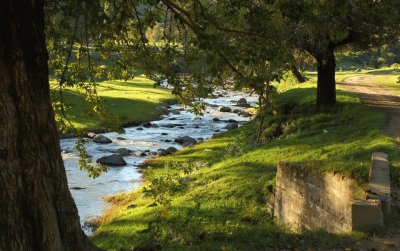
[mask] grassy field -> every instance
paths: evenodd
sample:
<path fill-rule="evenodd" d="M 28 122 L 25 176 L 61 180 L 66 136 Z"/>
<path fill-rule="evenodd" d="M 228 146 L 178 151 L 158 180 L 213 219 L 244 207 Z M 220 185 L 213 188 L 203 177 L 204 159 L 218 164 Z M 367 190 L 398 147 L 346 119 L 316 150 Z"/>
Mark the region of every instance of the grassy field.
<path fill-rule="evenodd" d="M 280 94 L 274 99 L 275 109 L 269 113 L 264 124 L 262 143 L 256 146 L 252 143 L 257 122 L 253 121 L 238 129 L 222 134 L 211 140 L 181 151 L 177 154 L 150 160 L 144 171 L 145 182 L 140 188 L 130 193 L 113 196 L 107 199 L 115 205 L 99 220 L 100 226 L 92 238 L 95 244 L 107 250 L 235 250 L 298 249 L 305 250 L 309 248 L 327 249 L 336 248 L 343 249 L 352 246 L 363 238 L 364 234 L 356 233 L 345 235 L 332 235 L 322 231 L 309 231 L 299 234 L 295 234 L 276 224 L 266 208 L 266 203 L 270 194 L 270 187 L 274 185 L 274 181 L 277 163 L 282 160 L 310 163 L 312 167 L 325 171 L 338 171 L 354 178 L 362 185 L 366 184 L 371 153 L 375 151 L 383 151 L 389 154 L 395 176 L 395 182 L 399 182 L 400 155 L 398 151 L 398 143 L 383 134 L 379 129 L 385 122 L 385 116 L 362 106 L 357 98 L 340 90 L 337 93 L 338 105 L 327 110 L 316 110 L 314 106 L 316 89 L 315 77 L 309 73 L 310 80 L 304 84 L 287 83 L 279 85 Z M 344 77 L 345 73 L 337 76 Z"/>
<path fill-rule="evenodd" d="M 107 108 L 108 117 L 103 117 L 93 111 L 94 105 L 95 104 L 85 101 L 87 96 L 83 90 L 68 88 L 63 90 L 64 101 L 69 107 L 66 111 L 67 118 L 71 121 L 75 128 L 81 131 L 108 131 L 111 122 L 115 124 L 110 126 L 120 126 L 135 123 L 139 123 L 157 118 L 164 111 L 156 108 L 161 104 L 166 104 L 172 102 L 174 97 L 169 90 L 160 88 L 153 88 L 154 82 L 144 77 L 136 77 L 132 80 L 126 81 L 107 81 L 98 83 L 97 90 L 98 94 L 102 101 L 101 104 Z M 59 93 L 56 85 L 52 84 L 53 92 L 52 91 L 53 100 L 59 100 Z"/>

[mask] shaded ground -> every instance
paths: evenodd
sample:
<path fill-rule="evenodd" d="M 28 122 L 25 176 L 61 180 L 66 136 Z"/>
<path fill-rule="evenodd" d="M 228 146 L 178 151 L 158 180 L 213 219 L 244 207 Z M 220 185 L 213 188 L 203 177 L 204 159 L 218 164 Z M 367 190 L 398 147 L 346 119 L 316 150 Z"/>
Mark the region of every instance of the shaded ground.
<path fill-rule="evenodd" d="M 397 90 L 386 86 L 384 87 L 374 83 L 374 79 L 378 77 L 375 75 L 363 75 L 348 78 L 338 85 L 340 87 L 347 91 L 354 93 L 360 97 L 363 104 L 385 113 L 388 115 L 388 121 L 383 128 L 384 133 L 395 139 L 396 141 L 400 142 L 400 92 Z M 373 236 L 364 242 L 361 243 L 357 248 L 364 250 L 400 250 L 400 229 L 391 226 L 383 236 Z M 392 193 L 393 205 L 394 203 L 398 208 L 400 204 L 400 188 L 392 188 Z"/>

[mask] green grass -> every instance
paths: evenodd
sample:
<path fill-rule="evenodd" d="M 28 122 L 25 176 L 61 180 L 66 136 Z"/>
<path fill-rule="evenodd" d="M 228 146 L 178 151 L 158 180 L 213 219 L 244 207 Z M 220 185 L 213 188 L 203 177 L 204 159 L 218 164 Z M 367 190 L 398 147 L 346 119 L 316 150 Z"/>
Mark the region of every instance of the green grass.
<path fill-rule="evenodd" d="M 160 88 L 153 88 L 154 82 L 143 77 L 136 77 L 132 80 L 126 81 L 106 81 L 98 83 L 97 90 L 99 96 L 102 100 L 101 104 L 105 106 L 110 117 L 102 117 L 93 110 L 95 104 L 85 101 L 87 95 L 83 90 L 68 88 L 63 91 L 64 101 L 70 108 L 66 110 L 67 118 L 71 121 L 75 128 L 81 131 L 86 131 L 90 130 L 95 131 L 105 131 L 109 129 L 109 120 L 113 121 L 115 127 L 130 124 L 135 124 L 154 119 L 163 113 L 163 109 L 156 109 L 161 104 L 171 102 L 174 98 L 169 90 Z M 54 83 L 53 86 L 53 100 L 59 100 L 59 93 Z"/>
<path fill-rule="evenodd" d="M 321 231 L 312 231 L 296 234 L 275 223 L 266 206 L 274 181 L 277 163 L 282 160 L 308 163 L 322 171 L 338 171 L 354 178 L 362 185 L 366 184 L 371 153 L 375 151 L 383 151 L 389 154 L 394 169 L 398 171 L 400 158 L 397 143 L 383 134 L 379 128 L 385 123 L 385 116 L 374 112 L 362 106 L 356 97 L 339 90 L 337 97 L 339 104 L 331 109 L 319 110 L 314 109 L 315 97 L 315 78 L 304 84 L 283 84 L 279 85 L 280 94 L 274 99 L 275 109 L 267 117 L 263 132 L 263 144 L 254 147 L 252 141 L 257 122 L 251 122 L 240 128 L 220 135 L 213 139 L 182 151 L 176 154 L 151 160 L 148 164 L 153 167 L 144 169 L 145 182 L 142 187 L 130 193 L 110 197 L 115 206 L 99 220 L 101 224 L 92 239 L 95 244 L 107 250 L 155 249 L 172 250 L 252 250 L 306 248 L 330 249 L 334 248 L 343 249 L 351 246 L 362 238 L 363 234 L 334 235 Z M 179 183 L 176 175 L 183 177 L 182 171 L 164 167 L 164 163 L 170 162 L 185 163 L 204 162 L 206 165 L 188 174 L 192 181 L 183 185 Z M 143 195 L 143 187 L 149 187 L 149 180 L 161 187 L 158 192 L 169 196 L 172 205 L 165 207 L 160 205 L 152 207 L 154 200 Z M 131 204 L 137 204 L 133 210 L 126 207 Z"/>

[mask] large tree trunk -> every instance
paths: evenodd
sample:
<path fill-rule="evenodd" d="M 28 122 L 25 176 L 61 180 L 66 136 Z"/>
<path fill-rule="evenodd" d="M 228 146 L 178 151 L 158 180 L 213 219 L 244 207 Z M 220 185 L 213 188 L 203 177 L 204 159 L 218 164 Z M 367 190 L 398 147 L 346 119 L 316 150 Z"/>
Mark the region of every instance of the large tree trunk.
<path fill-rule="evenodd" d="M 317 86 L 317 107 L 325 107 L 334 105 L 336 102 L 336 95 L 335 72 L 336 64 L 335 62 L 334 49 L 329 47 L 325 50 L 315 55 L 317 62 L 318 75 Z"/>
<path fill-rule="evenodd" d="M 48 77 L 47 56 L 44 33 L 44 0 L 1 0 L 0 5 L 0 250 L 35 250 L 48 251 L 69 250 L 73 251 L 88 250 L 98 250 L 89 241 L 81 229 L 77 209 L 68 188 L 66 174 L 61 156 L 55 121 L 50 102 Z"/>

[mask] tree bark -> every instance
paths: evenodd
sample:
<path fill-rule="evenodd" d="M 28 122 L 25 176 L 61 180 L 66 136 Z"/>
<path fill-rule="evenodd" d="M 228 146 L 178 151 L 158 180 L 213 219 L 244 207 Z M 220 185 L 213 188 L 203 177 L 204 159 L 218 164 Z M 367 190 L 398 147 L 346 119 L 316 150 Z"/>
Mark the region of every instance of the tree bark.
<path fill-rule="evenodd" d="M 290 69 L 292 73 L 296 78 L 299 83 L 303 83 L 307 81 L 306 80 L 302 74 L 300 72 L 295 65 L 290 65 Z"/>
<path fill-rule="evenodd" d="M 326 107 L 334 105 L 336 102 L 336 90 L 335 75 L 336 65 L 334 53 L 334 50 L 330 45 L 327 49 L 315 55 L 317 62 L 318 77 L 317 84 L 317 107 Z"/>
<path fill-rule="evenodd" d="M 44 0 L 1 0 L 0 5 L 0 250 L 31 250 L 52 251 L 63 250 L 67 251 L 94 250 L 99 250 L 90 243 L 81 228 L 77 209 L 69 190 L 65 170 L 61 156 L 56 126 L 50 101 L 48 76 L 47 55 L 44 32 Z"/>

